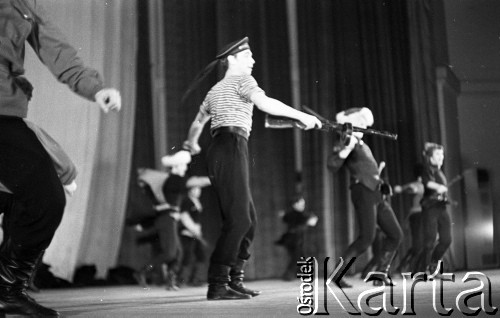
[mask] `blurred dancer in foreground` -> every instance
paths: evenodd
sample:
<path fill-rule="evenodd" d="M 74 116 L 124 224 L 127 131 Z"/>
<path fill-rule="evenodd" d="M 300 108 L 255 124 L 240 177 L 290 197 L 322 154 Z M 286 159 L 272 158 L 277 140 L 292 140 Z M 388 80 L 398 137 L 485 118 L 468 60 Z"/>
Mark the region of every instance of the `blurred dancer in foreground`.
<path fill-rule="evenodd" d="M 0 247 L 0 313 L 40 316 L 58 316 L 58 312 L 40 305 L 25 292 L 38 260 L 49 245 L 61 221 L 66 201 L 62 185 L 51 158 L 40 141 L 23 119 L 27 116 L 28 104 L 31 97 L 33 88 L 27 79 L 23 77 L 25 44 L 29 43 L 40 60 L 54 75 L 59 81 L 66 84 L 77 94 L 98 104 L 104 112 L 121 109 L 121 99 L 118 90 L 104 87 L 102 79 L 96 71 L 86 67 L 78 56 L 77 51 L 67 43 L 61 33 L 46 17 L 37 0 L 0 0 L 0 14 L 3 18 L 0 33 L 0 148 L 0 182 L 11 192 L 15 211 L 8 222 L 3 222 L 4 233 L 8 233 L 8 239 L 3 241 Z"/>

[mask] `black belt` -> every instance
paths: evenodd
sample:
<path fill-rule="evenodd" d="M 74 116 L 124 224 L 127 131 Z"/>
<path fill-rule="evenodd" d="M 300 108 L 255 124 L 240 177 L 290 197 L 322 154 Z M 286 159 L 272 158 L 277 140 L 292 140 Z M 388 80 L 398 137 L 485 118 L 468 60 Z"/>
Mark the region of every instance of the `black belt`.
<path fill-rule="evenodd" d="M 9 115 L 0 115 L 0 119 L 18 120 L 24 120 L 21 117 Z"/>
<path fill-rule="evenodd" d="M 167 208 L 169 209 L 161 210 L 157 211 L 158 215 L 168 214 L 179 213 L 180 211 L 180 209 L 178 208 Z"/>
<path fill-rule="evenodd" d="M 247 132 L 245 128 L 234 126 L 225 126 L 214 129 L 211 132 L 212 137 L 216 137 L 222 133 L 233 133 L 241 136 L 248 140 L 249 136 L 249 133 Z"/>

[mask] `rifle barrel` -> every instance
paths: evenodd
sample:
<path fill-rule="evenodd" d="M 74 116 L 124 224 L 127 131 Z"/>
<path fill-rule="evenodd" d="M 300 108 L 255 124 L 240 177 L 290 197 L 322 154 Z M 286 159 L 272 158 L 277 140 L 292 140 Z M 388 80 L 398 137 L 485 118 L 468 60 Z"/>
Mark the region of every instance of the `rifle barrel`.
<path fill-rule="evenodd" d="M 397 140 L 398 136 L 397 134 L 392 133 L 385 131 L 381 131 L 373 129 L 363 128 L 353 126 L 353 131 L 358 132 L 362 132 L 368 134 L 377 135 L 383 137 L 389 138 L 393 140 Z"/>
<path fill-rule="evenodd" d="M 390 132 L 377 130 L 368 128 L 364 128 L 355 126 L 352 126 L 352 131 L 355 132 L 360 132 L 366 134 L 375 135 L 387 138 L 394 140 L 397 140 L 398 135 Z M 333 122 L 327 120 L 322 122 L 324 128 L 325 126 L 329 128 L 328 130 L 332 130 L 336 131 L 341 132 L 344 127 L 345 124 L 341 124 Z"/>
<path fill-rule="evenodd" d="M 265 124 L 266 128 L 282 129 L 287 128 L 305 128 L 299 121 L 285 117 L 273 116 L 266 113 Z M 374 129 L 363 128 L 355 126 L 351 126 L 353 132 L 361 132 L 367 134 L 375 135 L 392 139 L 393 140 L 397 140 L 397 135 L 389 132 L 376 130 Z M 346 124 L 342 124 L 330 121 L 323 118 L 318 118 L 322 123 L 322 128 L 319 129 L 327 132 L 334 131 L 341 133 L 343 133 L 346 128 Z"/>

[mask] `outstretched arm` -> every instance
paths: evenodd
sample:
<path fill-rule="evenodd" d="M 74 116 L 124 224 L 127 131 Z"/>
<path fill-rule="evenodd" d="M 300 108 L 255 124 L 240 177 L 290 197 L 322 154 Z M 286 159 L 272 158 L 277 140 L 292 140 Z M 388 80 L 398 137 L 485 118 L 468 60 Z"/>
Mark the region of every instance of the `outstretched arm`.
<path fill-rule="evenodd" d="M 439 194 L 441 194 L 447 192 L 448 188 L 444 185 L 438 183 L 434 181 L 429 181 L 426 183 L 426 187 L 430 189 L 434 190 Z"/>
<path fill-rule="evenodd" d="M 190 212 L 185 211 L 181 211 L 180 218 L 181 223 L 182 223 L 187 230 L 196 237 L 200 237 L 202 236 L 201 227 L 200 225 L 194 222 L 189 213 Z"/>
<path fill-rule="evenodd" d="M 187 180 L 186 185 L 188 188 L 193 187 L 205 187 L 211 185 L 210 179 L 206 176 L 192 176 Z"/>
<path fill-rule="evenodd" d="M 261 110 L 269 114 L 277 116 L 281 116 L 291 118 L 300 121 L 304 125 L 306 130 L 315 128 L 316 127 L 321 128 L 322 124 L 316 117 L 300 111 L 293 108 L 285 104 L 280 101 L 273 98 L 268 97 L 263 91 L 257 91 L 251 95 L 251 99 L 254 104 Z"/>
<path fill-rule="evenodd" d="M 413 181 L 403 185 L 397 185 L 393 188 L 395 193 L 399 193 L 406 192 L 412 194 L 423 194 L 424 190 L 424 188 L 421 180 L 419 179 L 420 180 Z"/>
<path fill-rule="evenodd" d="M 105 88 L 100 74 L 95 70 L 86 66 L 78 55 L 78 51 L 73 47 L 69 43 L 59 28 L 54 25 L 47 16 L 45 10 L 36 1 L 31 9 L 36 16 L 36 27 L 29 36 L 27 40 L 32 47 L 39 58 L 55 77 L 58 81 L 67 85 L 75 93 L 89 100 L 97 102 L 102 109 L 106 113 L 110 110 L 118 111 L 121 107 L 121 98 L 119 92 L 113 88 Z"/>

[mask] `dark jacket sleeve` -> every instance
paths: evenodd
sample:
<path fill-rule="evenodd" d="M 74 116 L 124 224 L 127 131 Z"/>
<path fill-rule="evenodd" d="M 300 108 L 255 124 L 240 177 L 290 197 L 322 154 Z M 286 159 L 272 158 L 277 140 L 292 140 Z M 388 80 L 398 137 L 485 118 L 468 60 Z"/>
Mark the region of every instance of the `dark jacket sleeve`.
<path fill-rule="evenodd" d="M 68 43 L 63 35 L 58 28 L 49 21 L 44 11 L 39 2 L 35 0 L 33 3 L 33 9 L 36 16 L 36 20 L 28 41 L 41 61 L 45 64 L 57 80 L 69 86 L 72 91 L 81 96 L 94 102 L 96 93 L 103 88 L 103 82 L 100 75 L 96 70 L 86 67 L 77 55 L 77 51 Z"/>
<path fill-rule="evenodd" d="M 342 158 L 339 156 L 340 150 L 341 152 L 344 148 L 340 143 L 336 143 L 333 148 L 332 152 L 327 159 L 327 167 L 334 172 L 338 171 L 342 166 L 347 158 Z"/>
<path fill-rule="evenodd" d="M 331 171 L 335 172 L 339 170 L 343 165 L 346 159 L 347 158 L 341 158 L 339 155 L 340 151 L 342 151 L 345 147 L 342 143 L 340 139 L 340 135 L 339 134 L 335 134 L 334 146 L 333 147 L 332 152 L 327 159 L 327 166 Z"/>

